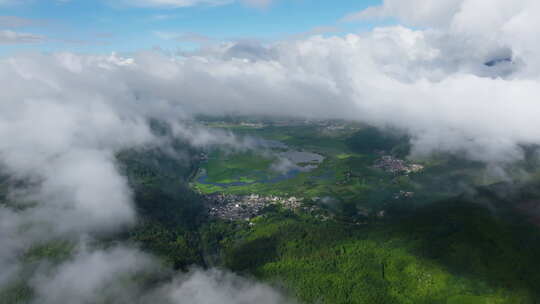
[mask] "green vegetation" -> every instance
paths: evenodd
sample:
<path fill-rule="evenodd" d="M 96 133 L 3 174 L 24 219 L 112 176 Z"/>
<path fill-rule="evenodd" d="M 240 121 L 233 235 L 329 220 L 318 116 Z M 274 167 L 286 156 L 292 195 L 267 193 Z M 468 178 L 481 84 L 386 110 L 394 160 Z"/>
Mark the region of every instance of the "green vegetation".
<path fill-rule="evenodd" d="M 0 304 L 29 303 L 33 296 L 33 291 L 26 280 L 21 279 L 14 282 L 8 284 L 4 288 L 0 290 Z"/>
<path fill-rule="evenodd" d="M 186 270 L 192 265 L 199 265 L 203 263 L 199 252 L 197 248 L 199 244 L 195 234 L 190 231 L 175 227 L 168 228 L 162 225 L 158 222 L 147 221 L 146 223 L 138 226 L 132 233 L 132 239 L 137 242 L 143 245 L 143 248 L 150 251 L 163 258 L 164 262 L 175 269 Z"/>
<path fill-rule="evenodd" d="M 359 153 L 368 154 L 377 151 L 388 151 L 397 156 L 404 157 L 408 155 L 410 151 L 409 139 L 407 136 L 395 134 L 390 132 L 385 132 L 373 127 L 367 127 L 353 134 L 353 135 L 346 139 L 346 142 L 351 149 Z"/>
<path fill-rule="evenodd" d="M 365 226 L 340 224 L 333 221 L 322 223 L 303 217 L 274 214 L 258 221 L 248 233 L 242 232 L 243 240 L 232 245 L 227 254 L 226 265 L 236 271 L 252 273 L 263 279 L 277 283 L 283 282 L 300 299 L 308 303 L 320 302 L 329 303 L 536 303 L 540 286 L 540 274 L 534 271 L 540 264 L 536 257 L 540 251 L 540 245 L 532 241 L 540 236 L 537 232 L 528 232 L 522 227 L 515 227 L 493 217 L 486 209 L 464 201 L 456 200 L 442 203 L 421 209 L 416 215 L 401 221 L 389 222 L 374 222 Z"/>
<path fill-rule="evenodd" d="M 39 263 L 44 262 L 48 265 L 54 265 L 59 264 L 69 259 L 72 255 L 74 249 L 74 245 L 72 242 L 65 240 L 53 240 L 51 241 L 35 244 L 25 251 L 23 255 L 20 258 L 24 267 L 16 279 L 5 285 L 0 291 L 0 304 L 29 303 L 35 293 L 28 283 L 28 277 L 35 269 Z"/>
<path fill-rule="evenodd" d="M 256 183 L 244 185 L 230 185 L 226 187 L 221 184 L 244 181 L 250 182 L 270 177 L 276 174 L 269 169 L 273 160 L 263 155 L 251 152 L 225 155 L 219 152 L 210 153 L 209 162 L 201 166 L 206 170 L 208 177 L 207 181 L 221 185 L 212 185 L 200 183 L 195 184 L 196 188 L 203 193 L 221 192 L 235 194 L 248 194 L 253 193 L 284 196 L 292 195 L 310 198 L 327 196 L 338 197 L 344 200 L 373 201 L 374 197 L 381 196 L 390 197 L 394 188 L 391 184 L 391 177 L 371 167 L 377 157 L 374 153 L 362 154 L 356 152 L 346 144 L 345 140 L 353 131 L 334 134 L 321 135 L 321 131 L 316 128 L 305 126 L 296 127 L 269 127 L 258 129 L 249 129 L 235 130 L 238 134 L 243 135 L 257 136 L 273 140 L 278 140 L 292 148 L 318 153 L 325 157 L 324 162 L 314 170 L 300 173 L 293 178 L 274 183 Z M 380 180 L 385 179 L 385 195 L 370 194 L 370 190 L 381 189 Z M 354 178 L 346 178 L 345 174 L 353 169 Z"/>
<path fill-rule="evenodd" d="M 483 164 L 447 155 L 440 155 L 418 161 L 426 168 L 419 174 L 397 175 L 372 167 L 379 157 L 378 150 L 402 159 L 409 151 L 408 138 L 398 135 L 389 135 L 371 128 L 325 133 L 314 127 L 294 126 L 235 129 L 233 122 L 226 126 L 236 133 L 280 141 L 292 148 L 310 151 L 324 155 L 326 160 L 317 168 L 279 183 L 220 186 L 195 183 L 196 188 L 203 193 L 260 194 L 311 198 L 330 197 L 335 200 L 323 207 L 335 213 L 335 218 L 322 222 L 302 213 L 273 210 L 252 221 L 254 226 L 237 223 L 213 222 L 202 226 L 202 244 L 213 244 L 203 251 L 212 253 L 212 265 L 221 264 L 237 272 L 252 274 L 263 280 L 285 287 L 300 300 L 307 303 L 427 303 L 455 304 L 478 303 L 535 303 L 539 300 L 540 275 L 533 270 L 540 269 L 536 256 L 540 253 L 538 228 L 522 224 L 526 221 L 509 208 L 512 202 L 503 203 L 489 191 L 479 192 L 488 194 L 465 199 L 457 196 L 471 186 L 492 184 L 498 180 L 488 178 Z M 232 180 L 239 165 L 244 175 L 248 174 L 252 156 L 237 154 L 205 166 L 210 177 L 213 169 L 222 181 Z M 504 218 L 474 202 L 483 202 L 490 206 L 497 205 Z M 414 197 L 405 199 L 394 197 L 401 191 L 414 192 Z M 358 216 L 361 210 L 371 210 L 371 216 Z M 385 210 L 386 217 L 377 218 L 377 210 Z M 526 198 L 539 196 L 537 192 L 527 191 Z M 513 196 L 511 200 L 520 201 L 526 197 Z M 259 165 L 257 171 L 265 169 Z"/>
<path fill-rule="evenodd" d="M 212 152 L 209 156 L 208 162 L 202 167 L 206 169 L 208 176 L 207 181 L 210 182 L 227 184 L 237 182 L 251 183 L 257 180 L 270 178 L 274 175 L 275 176 L 278 172 L 272 172 L 270 168 L 275 159 L 273 157 L 262 155 L 253 151 L 237 153 L 232 154 L 217 150 Z"/>
<path fill-rule="evenodd" d="M 422 172 L 405 175 L 386 172 L 372 166 L 381 156 L 378 150 L 402 158 L 409 148 L 407 137 L 385 134 L 374 129 L 355 126 L 334 129 L 307 125 L 252 127 L 240 124 L 232 118 L 224 124 L 218 121 L 208 124 L 232 130 L 240 136 L 254 136 L 280 141 L 292 149 L 317 153 L 326 157 L 317 168 L 274 183 L 255 182 L 275 177 L 277 173 L 270 170 L 275 160 L 271 154 L 246 151 L 233 153 L 215 149 L 208 153 L 208 162 L 199 162 L 200 151 L 180 142 L 172 143 L 177 155 L 155 149 L 122 151 L 116 157 L 133 190 L 135 204 L 140 220 L 136 226 L 106 239 L 97 240 L 95 246 L 106 246 L 119 241 L 132 242 L 161 258 L 166 266 L 183 272 L 193 265 L 204 267 L 223 267 L 283 287 L 303 303 L 337 303 L 492 304 L 531 304 L 540 302 L 540 231 L 527 223 L 536 219 L 515 208 L 517 203 L 537 200 L 540 196 L 539 185 L 531 183 L 523 187 L 501 184 L 479 187 L 496 181 L 484 178 L 485 166 L 479 163 L 443 155 L 417 161 L 426 167 Z M 264 214 L 249 221 L 232 222 L 209 218 L 201 194 L 215 193 L 252 194 L 304 197 L 307 204 L 316 204 L 334 217 L 319 219 L 299 211 L 284 210 L 276 206 L 266 208 Z M 69 259 L 75 247 L 68 240 L 54 240 L 32 246 L 19 257 L 27 267 L 23 274 L 28 275 L 42 262 L 57 264 Z M 0 304 L 27 303 L 34 293 L 22 275 L 0 291 Z M 5 182 L 0 179 L 0 204 L 8 205 Z M 202 169 L 206 170 L 207 181 L 223 185 L 197 183 Z M 154 129 L 165 137 L 168 133 L 167 127 L 154 122 Z M 474 196 L 459 196 L 465 187 L 475 188 Z M 415 192 L 412 198 L 395 198 L 400 191 Z M 528 162 L 530 172 L 537 168 Z"/>
<path fill-rule="evenodd" d="M 167 227 L 177 227 L 183 229 L 193 229 L 204 217 L 204 208 L 200 202 L 200 197 L 187 187 L 187 182 L 194 173 L 198 165 L 193 156 L 197 154 L 197 151 L 185 147 L 185 144 L 178 143 L 176 147 L 178 155 L 183 155 L 185 158 L 179 159 L 168 152 L 157 150 L 135 151 L 136 150 L 125 151 L 116 156 L 124 173 L 127 177 L 130 185 L 134 191 L 136 208 L 144 223 L 155 222 Z"/>
<path fill-rule="evenodd" d="M 132 230 L 128 232 L 129 240 L 139 243 L 143 249 L 150 251 L 163 258 L 164 262 L 176 269 L 185 270 L 192 264 L 203 264 L 202 257 L 197 249 L 199 244 L 197 229 L 206 218 L 205 210 L 200 197 L 187 186 L 187 181 L 193 174 L 197 165 L 195 161 L 191 162 L 180 160 L 168 154 L 158 150 L 151 151 L 126 151 L 117 156 L 135 193 L 135 203 L 140 217 L 139 224 Z M 187 153 L 187 159 L 194 159 L 193 157 L 199 151 L 179 148 L 178 153 Z"/>
<path fill-rule="evenodd" d="M 22 258 L 25 263 L 29 263 L 36 262 L 43 260 L 48 260 L 49 262 L 58 263 L 62 262 L 68 259 L 71 255 L 74 249 L 74 243 L 64 240 L 55 240 L 44 243 L 39 244 L 35 244 L 28 249 Z"/>
<path fill-rule="evenodd" d="M 347 209 L 350 216 L 362 209 L 374 212 L 391 208 L 396 209 L 394 205 L 403 204 L 403 199 L 395 200 L 400 191 L 414 192 L 414 196 L 405 200 L 407 205 L 420 206 L 436 201 L 452 197 L 464 191 L 464 185 L 486 185 L 485 165 L 446 155 L 416 161 L 426 168 L 420 173 L 414 173 L 407 176 L 398 176 L 373 167 L 374 163 L 381 157 L 380 152 L 403 158 L 410 150 L 409 139 L 405 136 L 382 132 L 370 127 L 358 128 L 357 126 L 329 131 L 323 127 L 305 126 L 268 126 L 260 128 L 247 128 L 235 129 L 233 123 L 227 126 L 240 136 L 253 136 L 273 140 L 278 140 L 292 149 L 313 152 L 325 156 L 323 163 L 313 170 L 300 173 L 291 178 L 269 183 L 255 181 L 267 179 L 277 174 L 270 169 L 273 159 L 266 154 L 251 152 L 238 153 L 214 151 L 210 153 L 208 162 L 201 165 L 207 175 L 205 183 L 197 182 L 199 177 L 194 179 L 194 188 L 204 194 L 214 193 L 275 195 L 280 196 L 294 196 L 308 199 L 329 197 L 340 202 L 340 209 Z"/>

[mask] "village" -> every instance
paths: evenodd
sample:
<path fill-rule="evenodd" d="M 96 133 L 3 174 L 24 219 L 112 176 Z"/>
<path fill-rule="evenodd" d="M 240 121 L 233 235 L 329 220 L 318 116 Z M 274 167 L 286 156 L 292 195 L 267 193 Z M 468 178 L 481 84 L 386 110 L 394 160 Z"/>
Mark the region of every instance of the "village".
<path fill-rule="evenodd" d="M 295 197 L 266 196 L 256 194 L 242 195 L 216 193 L 214 194 L 205 195 L 205 200 L 209 215 L 211 217 L 232 221 L 248 221 L 262 214 L 267 207 L 274 206 L 278 206 L 286 210 L 296 211 L 297 210 L 312 214 L 316 214 L 323 213 L 315 211 L 322 210 L 315 205 L 308 204 L 304 204 L 304 198 Z M 374 167 L 395 175 L 407 175 L 413 173 L 421 172 L 424 168 L 421 164 L 411 164 L 404 160 L 396 158 L 390 155 L 381 154 L 381 157 L 375 161 Z M 414 196 L 414 192 L 402 191 L 398 193 L 394 194 L 394 199 L 409 199 Z M 350 171 L 346 173 L 346 180 L 349 180 L 353 175 Z M 322 219 L 326 219 L 325 215 Z"/>
<path fill-rule="evenodd" d="M 233 221 L 240 220 L 249 220 L 261 214 L 265 208 L 274 205 L 279 206 L 288 210 L 293 210 L 302 209 L 305 211 L 314 211 L 314 207 L 303 207 L 302 203 L 303 199 L 294 197 L 284 198 L 276 196 L 262 196 L 254 194 L 244 196 L 228 194 L 213 194 L 205 196 L 209 214 L 212 217 Z"/>
<path fill-rule="evenodd" d="M 390 155 L 384 155 L 374 163 L 374 167 L 381 169 L 389 173 L 398 174 L 403 174 L 407 175 L 411 173 L 415 173 L 420 172 L 424 169 L 424 166 L 417 164 L 409 164 L 404 160 L 396 158 Z"/>

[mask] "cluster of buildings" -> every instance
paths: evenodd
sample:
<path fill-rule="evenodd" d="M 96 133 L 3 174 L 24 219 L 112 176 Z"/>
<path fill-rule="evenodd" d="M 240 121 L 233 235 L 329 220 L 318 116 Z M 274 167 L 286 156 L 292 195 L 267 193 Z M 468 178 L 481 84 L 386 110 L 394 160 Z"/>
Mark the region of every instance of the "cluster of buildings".
<path fill-rule="evenodd" d="M 247 122 L 242 122 L 241 121 L 240 126 L 252 128 L 264 128 L 266 125 L 262 123 L 258 122 L 259 123 Z"/>
<path fill-rule="evenodd" d="M 374 163 L 374 168 L 378 168 L 390 173 L 397 174 L 407 174 L 419 172 L 425 168 L 421 165 L 417 164 L 409 164 L 405 161 L 394 157 L 390 155 L 384 155 Z"/>
<path fill-rule="evenodd" d="M 410 192 L 401 190 L 399 193 L 394 194 L 394 199 L 404 199 L 413 198 L 414 194 L 414 192 Z"/>
<path fill-rule="evenodd" d="M 194 157 L 195 160 L 200 161 L 207 161 L 208 159 L 208 155 L 206 153 L 202 152 L 200 153 Z"/>
<path fill-rule="evenodd" d="M 253 194 L 246 196 L 223 194 L 214 194 L 205 196 L 210 216 L 222 219 L 234 221 L 237 220 L 248 220 L 261 214 L 264 208 L 273 205 L 279 205 L 283 208 L 291 210 L 295 210 L 302 207 L 302 198 L 291 197 L 287 198 L 283 198 L 275 196 L 270 196 L 266 197 Z"/>

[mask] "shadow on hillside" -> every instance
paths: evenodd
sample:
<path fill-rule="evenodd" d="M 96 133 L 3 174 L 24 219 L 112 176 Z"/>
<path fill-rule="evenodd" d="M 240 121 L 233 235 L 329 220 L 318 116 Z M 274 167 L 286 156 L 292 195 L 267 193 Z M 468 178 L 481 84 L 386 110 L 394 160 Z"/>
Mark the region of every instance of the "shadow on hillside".
<path fill-rule="evenodd" d="M 275 237 L 263 237 L 247 242 L 242 246 L 234 248 L 230 253 L 226 263 L 231 270 L 241 272 L 256 268 L 276 259 L 277 257 L 277 247 L 278 243 Z"/>
<path fill-rule="evenodd" d="M 285 250 L 290 264 L 278 271 L 296 271 L 292 276 L 307 276 L 298 269 L 309 269 L 310 265 L 320 265 L 310 269 L 318 271 L 321 264 L 328 268 L 319 275 L 324 276 L 329 273 L 339 274 L 342 270 L 339 261 L 343 252 L 351 242 L 362 240 L 379 244 L 379 251 L 371 251 L 379 256 L 363 257 L 352 255 L 372 262 L 358 261 L 345 261 L 350 268 L 361 267 L 370 273 L 369 277 L 383 287 L 390 288 L 389 281 L 384 283 L 384 259 L 386 246 L 400 246 L 421 259 L 431 261 L 457 277 L 467 278 L 469 282 L 478 282 L 479 286 L 516 291 L 524 291 L 538 302 L 540 298 L 540 229 L 532 225 L 515 206 L 520 204 L 514 200 L 531 199 L 535 192 L 516 191 L 501 197 L 494 189 L 484 188 L 468 198 L 463 196 L 422 207 L 403 218 L 374 223 L 365 226 L 343 225 L 336 223 L 317 223 L 304 219 L 288 220 L 268 237 L 241 242 L 230 253 L 228 266 L 237 271 L 250 271 L 256 275 L 267 262 L 278 263 Z M 379 272 L 383 272 L 381 282 Z M 275 221 L 281 221 L 276 215 Z M 295 270 L 286 270 L 292 266 Z"/>
<path fill-rule="evenodd" d="M 407 238 L 419 240 L 419 245 L 415 254 L 437 262 L 453 273 L 479 279 L 494 287 L 499 287 L 517 290 L 526 289 L 538 297 L 540 293 L 540 234 L 538 228 L 526 223 L 526 219 L 522 217 L 521 222 L 515 222 L 519 217 L 512 215 L 513 221 L 504 220 L 499 217 L 494 216 L 492 212 L 484 206 L 462 199 L 457 199 L 438 203 L 421 209 L 410 218 L 398 224 L 395 233 Z"/>

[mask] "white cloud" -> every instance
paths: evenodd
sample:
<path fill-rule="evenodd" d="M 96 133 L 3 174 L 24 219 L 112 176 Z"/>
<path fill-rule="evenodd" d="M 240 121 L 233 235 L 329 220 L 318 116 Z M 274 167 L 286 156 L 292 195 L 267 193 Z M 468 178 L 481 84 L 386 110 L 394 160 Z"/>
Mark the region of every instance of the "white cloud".
<path fill-rule="evenodd" d="M 228 134 L 217 134 L 196 127 L 188 128 L 179 124 L 178 120 L 187 117 L 183 108 L 160 97 L 147 95 L 154 89 L 143 86 L 136 90 L 131 86 L 149 81 L 151 87 L 163 81 L 169 85 L 178 75 L 178 64 L 158 54 L 141 54 L 137 60 L 108 56 L 83 56 L 65 53 L 51 55 L 30 54 L 0 59 L 0 81 L 11 89 L 0 92 L 0 135 L 5 139 L 0 144 L 0 164 L 3 174 L 8 173 L 14 178 L 22 178 L 28 183 L 24 189 L 12 189 L 10 196 L 15 207 L 0 205 L 0 268 L 5 269 L 0 276 L 0 287 L 16 278 L 22 266 L 18 259 L 32 244 L 42 243 L 60 238 L 83 244 L 86 238 L 116 231 L 135 222 L 135 211 L 131 203 L 131 192 L 124 177 L 118 171 L 114 154 L 127 148 L 164 144 L 151 134 L 147 122 L 148 118 L 159 118 L 171 122 L 175 134 L 192 141 L 193 145 L 202 146 L 209 144 L 236 144 L 236 139 Z M 158 266 L 150 259 L 134 249 L 99 250 L 82 248 L 69 260 L 56 269 L 38 269 L 32 281 L 38 295 L 39 303 L 57 303 L 59 299 L 75 303 L 88 303 L 98 295 L 115 298 L 120 297 L 116 303 L 125 303 L 123 299 L 136 299 L 130 291 L 143 289 L 123 285 L 122 277 L 135 271 L 145 271 Z"/>
<path fill-rule="evenodd" d="M 160 292 L 173 303 L 212 304 L 246 304 L 250 303 L 271 304 L 280 304 L 293 303 L 282 294 L 265 284 L 257 283 L 227 272 L 213 269 L 208 271 L 194 271 L 189 274 L 176 279 L 173 283 L 165 287 Z"/>
<path fill-rule="evenodd" d="M 40 274 L 32 279 L 31 283 L 36 291 L 35 303 L 53 304 L 63 302 L 76 304 L 105 302 L 110 303 L 129 303 L 150 304 L 154 303 L 175 304 L 187 303 L 196 304 L 246 304 L 250 303 L 271 304 L 280 304 L 293 303 L 281 293 L 268 285 L 255 282 L 231 273 L 214 269 L 204 271 L 195 269 L 185 274 L 178 275 L 171 280 L 162 280 L 161 284 L 152 286 L 144 285 L 144 281 L 136 278 L 143 276 L 163 277 L 164 272 L 161 265 L 153 258 L 133 248 L 118 247 L 105 250 L 91 250 L 83 248 L 78 251 L 73 259 L 62 264 L 57 268 Z"/>
<path fill-rule="evenodd" d="M 36 294 L 33 303 L 55 304 L 63 302 L 77 304 L 107 302 L 107 299 L 114 299 L 116 303 L 134 303 L 137 299 L 136 285 L 132 278 L 147 270 L 159 271 L 160 265 L 150 257 L 136 250 L 127 248 L 118 247 L 107 250 L 90 251 L 83 248 L 75 254 L 74 258 L 62 264 L 56 269 L 39 274 L 31 280 L 31 286 L 35 288 Z"/>

